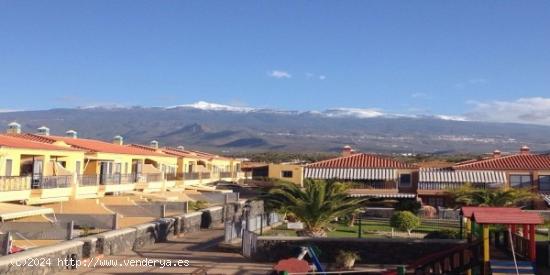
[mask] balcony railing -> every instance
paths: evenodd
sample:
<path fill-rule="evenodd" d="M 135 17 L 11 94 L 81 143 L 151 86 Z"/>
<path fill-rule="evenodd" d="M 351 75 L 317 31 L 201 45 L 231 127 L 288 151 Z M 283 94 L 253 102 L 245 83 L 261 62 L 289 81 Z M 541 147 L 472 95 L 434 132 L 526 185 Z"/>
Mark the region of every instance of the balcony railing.
<path fill-rule="evenodd" d="M 156 182 L 164 180 L 161 173 L 154 173 L 152 174 L 146 174 L 142 175 L 145 176 L 146 182 Z"/>
<path fill-rule="evenodd" d="M 464 183 L 457 182 L 453 183 L 419 183 L 418 185 L 418 189 L 421 190 L 453 190 L 458 189 L 465 186 L 466 184 Z M 502 184 L 497 184 L 477 183 L 473 183 L 475 184 L 470 184 L 473 188 L 482 189 L 493 189 L 502 187 Z"/>
<path fill-rule="evenodd" d="M 209 172 L 202 172 L 201 175 L 201 179 L 210 179 L 211 177 L 211 173 Z"/>
<path fill-rule="evenodd" d="M 192 172 L 188 173 L 185 173 L 182 175 L 184 180 L 196 180 L 200 179 L 200 173 L 196 172 Z"/>
<path fill-rule="evenodd" d="M 169 181 L 173 181 L 181 179 L 182 178 L 179 178 L 177 174 L 170 173 L 166 173 L 164 176 L 165 180 Z"/>
<path fill-rule="evenodd" d="M 31 178 L 30 176 L 24 177 L 26 176 L 4 176 L 0 177 L 0 192 L 20 191 L 27 190 L 31 189 Z"/>
<path fill-rule="evenodd" d="M 67 188 L 71 186 L 73 178 L 72 174 L 67 176 L 45 176 L 33 177 L 31 185 L 33 187 L 31 188 L 42 189 Z"/>
<path fill-rule="evenodd" d="M 109 175 L 105 174 L 99 176 L 100 182 L 100 184 L 105 185 L 115 185 L 122 184 L 135 183 L 136 181 L 136 175 L 134 174 L 111 174 Z"/>
<path fill-rule="evenodd" d="M 358 183 L 352 183 L 351 186 L 352 189 L 387 189 L 385 190 L 392 189 L 397 189 L 397 183 L 395 182 L 362 182 Z"/>
<path fill-rule="evenodd" d="M 221 178 L 231 178 L 232 176 L 232 172 L 221 172 L 219 173 L 220 177 Z"/>
<path fill-rule="evenodd" d="M 97 186 L 99 183 L 99 176 L 97 175 L 79 175 L 78 178 L 78 182 L 79 186 Z"/>

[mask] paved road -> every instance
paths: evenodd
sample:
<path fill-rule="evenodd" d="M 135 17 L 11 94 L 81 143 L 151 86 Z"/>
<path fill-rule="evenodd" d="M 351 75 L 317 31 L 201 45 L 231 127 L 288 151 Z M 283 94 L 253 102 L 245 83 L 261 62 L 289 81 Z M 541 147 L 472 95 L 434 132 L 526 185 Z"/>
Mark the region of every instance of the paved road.
<path fill-rule="evenodd" d="M 217 274 L 268 274 L 272 267 L 272 264 L 262 264 L 250 262 L 239 254 L 230 252 L 224 252 L 216 246 L 223 238 L 223 229 L 211 229 L 185 235 L 179 238 L 173 238 L 164 243 L 157 243 L 152 246 L 114 256 L 109 256 L 97 260 L 95 268 L 85 267 L 80 267 L 79 269 L 61 274 L 206 274 L 210 275 Z M 183 260 L 189 260 L 189 266 L 185 267 L 166 267 L 167 260 L 171 260 L 174 265 L 179 259 L 182 266 L 185 264 Z M 157 260 L 157 262 L 148 266 L 134 266 L 137 265 L 144 265 L 144 259 L 153 260 Z M 133 260 L 140 260 L 131 267 L 125 266 Z"/>

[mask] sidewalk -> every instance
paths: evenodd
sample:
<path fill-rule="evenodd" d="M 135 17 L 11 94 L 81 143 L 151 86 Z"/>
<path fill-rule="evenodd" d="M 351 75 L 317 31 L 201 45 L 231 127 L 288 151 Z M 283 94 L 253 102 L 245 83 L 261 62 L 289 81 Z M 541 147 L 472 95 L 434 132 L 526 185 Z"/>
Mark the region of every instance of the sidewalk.
<path fill-rule="evenodd" d="M 81 267 L 77 270 L 64 272 L 60 274 L 210 274 L 268 274 L 272 269 L 272 264 L 258 263 L 251 262 L 237 253 L 223 252 L 217 248 L 217 244 L 223 240 L 223 229 L 212 229 L 193 233 L 186 234 L 180 238 L 173 238 L 164 243 L 157 243 L 152 246 L 141 249 L 137 251 L 131 251 L 120 255 L 104 257 L 99 260 L 94 260 L 97 268 Z M 151 266 L 127 266 L 131 260 L 142 260 L 147 259 L 150 261 L 157 260 L 156 264 L 148 264 Z M 189 260 L 189 266 L 185 267 L 166 267 L 167 260 L 171 260 L 174 264 L 180 259 L 182 266 L 184 260 Z M 103 267 L 97 267 L 100 265 L 106 265 Z M 119 265 L 113 267 L 113 264 Z"/>

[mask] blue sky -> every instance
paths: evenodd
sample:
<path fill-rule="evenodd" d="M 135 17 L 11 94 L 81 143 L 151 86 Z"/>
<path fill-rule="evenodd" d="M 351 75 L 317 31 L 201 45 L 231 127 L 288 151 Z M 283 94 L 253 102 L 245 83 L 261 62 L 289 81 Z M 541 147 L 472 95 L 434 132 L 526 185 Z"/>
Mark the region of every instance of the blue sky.
<path fill-rule="evenodd" d="M 4 110 L 23 110 L 107 104 L 161 106 L 191 103 L 201 100 L 225 104 L 300 110 L 321 110 L 333 107 L 373 108 L 387 112 L 462 115 L 490 120 L 516 121 L 537 119 L 550 124 L 550 1 L 228 1 L 0 1 L 0 92 L 3 96 L 0 106 Z M 510 108 L 525 113 L 510 116 Z"/>

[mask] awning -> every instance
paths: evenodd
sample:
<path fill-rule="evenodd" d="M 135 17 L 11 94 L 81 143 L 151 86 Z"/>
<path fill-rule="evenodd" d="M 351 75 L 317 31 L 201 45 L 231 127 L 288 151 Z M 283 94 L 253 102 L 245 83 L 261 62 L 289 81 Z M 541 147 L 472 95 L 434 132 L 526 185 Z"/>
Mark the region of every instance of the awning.
<path fill-rule="evenodd" d="M 54 212 L 52 208 L 40 207 L 31 206 L 15 204 L 7 203 L 0 203 L 0 221 L 15 219 L 25 217 L 41 215 L 49 214 L 53 214 Z"/>
<path fill-rule="evenodd" d="M 416 198 L 416 194 L 408 193 L 390 193 L 382 194 L 384 193 L 378 194 L 371 194 L 365 193 L 361 194 L 353 193 L 355 194 L 350 194 L 351 197 L 366 197 L 385 198 Z"/>
<path fill-rule="evenodd" d="M 473 183 L 496 183 L 501 184 L 505 183 L 506 176 L 504 171 L 474 171 L 458 170 L 444 169 L 424 168 L 420 169 L 419 176 L 419 183 L 467 183 L 465 182 Z"/>
<path fill-rule="evenodd" d="M 397 174 L 395 169 L 373 169 L 361 168 L 357 169 L 351 168 L 305 168 L 304 171 L 305 178 L 318 179 L 330 179 L 353 180 L 397 180 Z"/>

